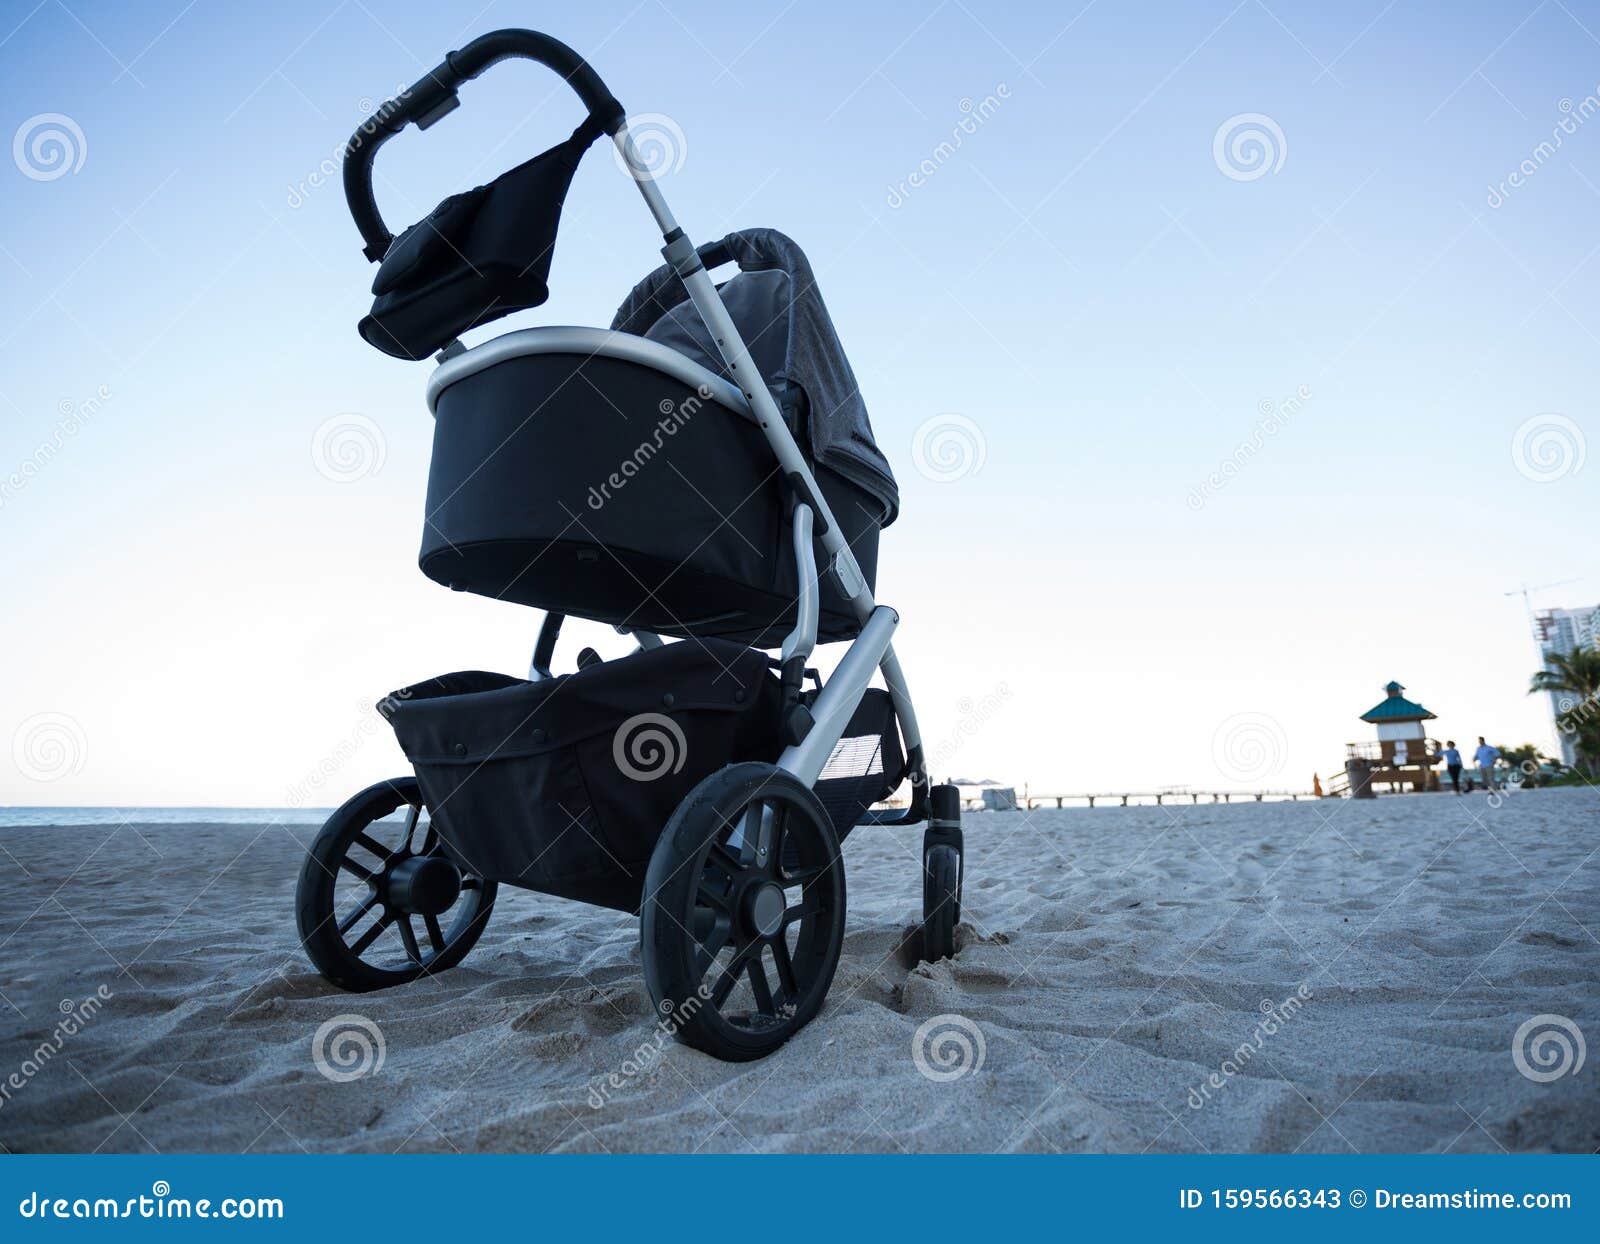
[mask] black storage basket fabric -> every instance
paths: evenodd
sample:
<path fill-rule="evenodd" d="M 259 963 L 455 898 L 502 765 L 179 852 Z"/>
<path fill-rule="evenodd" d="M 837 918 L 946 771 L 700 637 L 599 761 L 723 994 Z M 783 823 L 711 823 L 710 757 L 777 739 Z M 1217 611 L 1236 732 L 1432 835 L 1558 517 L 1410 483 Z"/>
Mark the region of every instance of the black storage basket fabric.
<path fill-rule="evenodd" d="M 905 777 L 906 767 L 891 696 L 885 689 L 868 688 L 824 767 L 814 789 L 829 814 L 838 837 L 842 840 L 873 804 L 889 797 Z"/>
<path fill-rule="evenodd" d="M 481 671 L 447 674 L 393 693 L 381 705 L 416 773 L 433 822 L 448 852 L 466 871 L 500 882 L 629 912 L 638 911 L 648 861 L 669 816 L 698 782 L 727 764 L 745 760 L 775 761 L 781 749 L 779 732 L 782 692 L 765 653 L 710 640 L 669 645 L 538 683 Z"/>

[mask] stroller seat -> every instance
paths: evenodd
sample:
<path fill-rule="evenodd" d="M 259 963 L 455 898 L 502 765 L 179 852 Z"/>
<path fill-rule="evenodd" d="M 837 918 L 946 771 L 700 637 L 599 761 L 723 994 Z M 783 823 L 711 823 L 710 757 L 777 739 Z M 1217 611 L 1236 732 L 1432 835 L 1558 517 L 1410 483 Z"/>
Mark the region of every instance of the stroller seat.
<path fill-rule="evenodd" d="M 631 333 L 561 325 L 514 331 L 457 355 L 435 370 L 426 393 L 436 421 L 420 565 L 429 578 L 456 589 L 669 636 L 721 637 L 758 647 L 776 646 L 792 625 L 798 584 L 789 536 L 792 493 L 742 392 L 724 376 L 665 344 Z M 883 499 L 822 461 L 814 464 L 817 484 L 854 552 L 870 589 L 875 581 L 879 529 L 889 515 Z M 820 595 L 819 635 L 824 641 L 853 638 L 861 623 L 830 577 Z M 808 419 L 804 400 L 795 400 L 785 418 L 798 425 Z"/>

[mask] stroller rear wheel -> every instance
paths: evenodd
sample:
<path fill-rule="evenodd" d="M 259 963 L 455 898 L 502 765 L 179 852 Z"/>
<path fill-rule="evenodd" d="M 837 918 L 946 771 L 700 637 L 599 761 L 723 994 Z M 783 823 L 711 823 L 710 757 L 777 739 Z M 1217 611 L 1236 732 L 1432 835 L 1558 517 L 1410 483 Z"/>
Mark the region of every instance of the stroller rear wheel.
<path fill-rule="evenodd" d="M 842 944 L 845 915 L 845 877 L 837 837 L 827 812 L 812 790 L 792 775 L 767 763 L 742 763 L 726 767 L 702 781 L 673 813 L 651 857 L 641 912 L 643 965 L 648 990 L 662 1020 L 683 1042 L 730 1062 L 752 1060 L 773 1052 L 815 1016 L 831 984 Z"/>
<path fill-rule="evenodd" d="M 297 891 L 297 922 L 302 943 L 315 968 L 332 983 L 352 992 L 365 992 L 408 982 L 456 966 L 477 942 L 492 912 L 497 885 L 461 871 L 445 854 L 414 777 L 380 782 L 356 795 L 333 813 L 316 838 L 303 865 Z"/>

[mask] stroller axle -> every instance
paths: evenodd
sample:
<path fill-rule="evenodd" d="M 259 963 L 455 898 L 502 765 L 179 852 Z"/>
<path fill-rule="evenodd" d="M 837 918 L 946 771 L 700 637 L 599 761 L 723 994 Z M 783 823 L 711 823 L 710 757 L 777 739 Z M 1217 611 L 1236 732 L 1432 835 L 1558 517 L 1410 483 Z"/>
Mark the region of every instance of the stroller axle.
<path fill-rule="evenodd" d="M 414 856 L 396 864 L 385 879 L 386 898 L 389 906 L 405 913 L 426 916 L 437 916 L 452 907 L 460 896 L 462 885 L 461 874 L 449 860 L 436 856 Z"/>

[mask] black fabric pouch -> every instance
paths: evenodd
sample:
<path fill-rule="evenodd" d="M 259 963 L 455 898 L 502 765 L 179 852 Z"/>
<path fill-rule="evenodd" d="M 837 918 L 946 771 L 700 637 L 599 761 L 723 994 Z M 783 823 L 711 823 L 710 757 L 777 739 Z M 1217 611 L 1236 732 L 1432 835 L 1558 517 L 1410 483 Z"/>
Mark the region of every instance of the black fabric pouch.
<path fill-rule="evenodd" d="M 573 176 L 586 149 L 602 131 L 596 123 L 586 120 L 568 140 L 483 185 L 444 200 L 424 219 L 405 230 L 391 242 L 373 282 L 374 304 L 357 328 L 367 343 L 392 356 L 410 360 L 426 358 L 468 329 L 548 300 L 547 282 L 562 206 Z"/>
<path fill-rule="evenodd" d="M 906 762 L 891 697 L 887 690 L 868 688 L 856 708 L 840 740 L 829 757 L 814 788 L 829 815 L 841 842 L 874 803 L 888 798 L 906 777 Z"/>
<path fill-rule="evenodd" d="M 697 783 L 727 764 L 745 760 L 775 761 L 780 751 L 781 688 L 764 652 L 718 641 L 689 641 L 606 662 L 555 679 L 536 682 L 476 671 L 443 675 L 393 693 L 380 704 L 418 777 L 432 820 L 446 849 L 465 870 L 488 879 L 629 912 L 637 911 L 650 855 L 668 818 Z"/>

